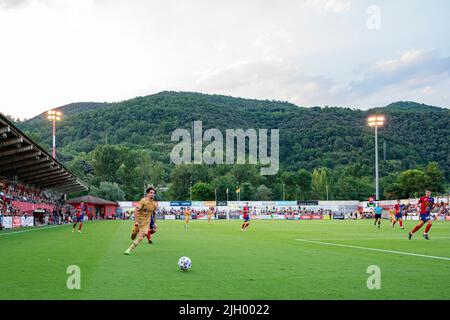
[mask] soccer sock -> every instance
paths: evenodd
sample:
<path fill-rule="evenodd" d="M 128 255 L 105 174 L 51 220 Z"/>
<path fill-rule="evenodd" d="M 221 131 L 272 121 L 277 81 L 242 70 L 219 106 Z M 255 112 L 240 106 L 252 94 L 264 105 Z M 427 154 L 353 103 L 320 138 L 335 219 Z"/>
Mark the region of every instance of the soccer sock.
<path fill-rule="evenodd" d="M 402 226 L 403 228 L 403 223 L 401 219 L 399 222 L 401 228 Z"/>
<path fill-rule="evenodd" d="M 143 236 L 142 235 L 138 235 L 140 236 L 133 242 L 129 248 L 130 250 L 134 250 L 143 239 Z"/>
<path fill-rule="evenodd" d="M 79 231 L 81 231 L 83 224 L 81 222 L 79 226 Z"/>
<path fill-rule="evenodd" d="M 146 236 L 149 242 L 151 238 L 151 230 L 148 230 L 147 234 L 146 235 Z"/>
<path fill-rule="evenodd" d="M 379 219 L 378 224 L 380 227 L 381 222 Z"/>
<path fill-rule="evenodd" d="M 394 225 L 395 227 L 396 221 L 395 219 L 392 223 L 393 227 Z"/>
<path fill-rule="evenodd" d="M 421 225 L 418 224 L 418 226 L 417 224 L 411 232 L 413 234 L 421 228 Z"/>
<path fill-rule="evenodd" d="M 74 230 L 77 224 L 76 222 L 73 226 L 73 228 Z"/>
<path fill-rule="evenodd" d="M 425 230 L 425 234 L 427 234 L 430 229 L 432 225 L 430 222 L 429 225 L 428 223 Z"/>
<path fill-rule="evenodd" d="M 245 227 L 245 223 L 243 223 L 241 229 L 244 229 Z"/>

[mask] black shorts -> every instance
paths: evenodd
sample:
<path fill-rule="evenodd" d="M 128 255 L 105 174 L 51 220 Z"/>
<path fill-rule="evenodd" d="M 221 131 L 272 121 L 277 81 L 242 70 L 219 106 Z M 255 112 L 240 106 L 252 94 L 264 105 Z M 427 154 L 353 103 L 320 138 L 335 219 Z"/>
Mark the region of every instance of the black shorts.
<path fill-rule="evenodd" d="M 381 219 L 381 216 L 383 215 L 379 214 L 375 214 L 375 219 Z"/>

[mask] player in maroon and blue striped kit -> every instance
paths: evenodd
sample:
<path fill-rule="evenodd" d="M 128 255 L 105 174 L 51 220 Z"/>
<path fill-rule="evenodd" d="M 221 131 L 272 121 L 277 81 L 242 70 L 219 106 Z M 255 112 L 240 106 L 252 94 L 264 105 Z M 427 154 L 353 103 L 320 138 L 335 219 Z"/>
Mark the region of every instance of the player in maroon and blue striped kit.
<path fill-rule="evenodd" d="M 431 192 L 430 190 L 426 190 L 426 194 L 424 197 L 420 197 L 418 204 L 419 206 L 420 204 L 420 221 L 409 234 L 410 241 L 414 233 L 420 229 L 425 223 L 428 223 L 426 227 L 425 231 L 423 235 L 426 240 L 429 240 L 428 233 L 432 225 L 432 222 L 430 214 L 434 203 L 434 198 L 431 197 Z"/>
<path fill-rule="evenodd" d="M 395 217 L 392 223 L 392 227 L 395 228 L 395 225 L 397 221 L 399 222 L 401 230 L 402 229 L 404 229 L 403 224 L 402 215 L 404 208 L 404 207 L 401 203 L 400 205 L 400 200 L 398 200 L 394 207 L 395 211 Z"/>
<path fill-rule="evenodd" d="M 250 214 L 248 204 L 248 202 L 246 202 L 246 204 L 243 208 L 242 210 L 244 223 L 242 225 L 241 231 L 246 231 L 248 228 L 250 221 Z"/>
<path fill-rule="evenodd" d="M 79 209 L 77 211 L 76 218 L 75 222 L 73 226 L 72 232 L 74 232 L 77 224 L 80 223 L 78 231 L 79 233 L 83 233 L 81 231 L 83 225 L 84 215 L 86 212 L 86 207 L 84 202 L 81 202 Z"/>

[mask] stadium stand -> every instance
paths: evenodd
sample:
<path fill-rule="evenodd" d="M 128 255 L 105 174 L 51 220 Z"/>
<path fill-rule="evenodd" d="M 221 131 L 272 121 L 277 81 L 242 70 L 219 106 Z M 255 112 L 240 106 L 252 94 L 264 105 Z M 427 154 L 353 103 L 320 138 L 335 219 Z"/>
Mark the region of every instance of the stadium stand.
<path fill-rule="evenodd" d="M 33 141 L 4 116 L 0 112 L 0 228 L 2 228 L 2 220 L 7 216 L 13 216 L 40 215 L 51 223 L 58 223 L 64 219 L 64 214 L 70 215 L 69 209 L 64 204 L 65 195 L 88 190 L 87 185 L 80 180 L 60 163 Z M 14 221 L 21 221 L 16 219 Z"/>
<path fill-rule="evenodd" d="M 4 177 L 6 180 L 22 184 L 38 190 L 49 190 L 63 194 L 68 194 L 80 191 L 86 191 L 88 187 L 60 163 L 34 142 L 4 116 L 0 113 L 0 176 Z"/>

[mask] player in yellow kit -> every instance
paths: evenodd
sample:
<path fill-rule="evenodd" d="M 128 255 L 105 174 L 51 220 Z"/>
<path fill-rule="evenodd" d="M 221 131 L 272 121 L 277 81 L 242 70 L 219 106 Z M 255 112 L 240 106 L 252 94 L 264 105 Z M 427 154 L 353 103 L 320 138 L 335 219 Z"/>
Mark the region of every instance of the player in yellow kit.
<path fill-rule="evenodd" d="M 389 211 L 391 225 L 395 220 L 395 212 L 396 214 L 395 208 L 391 208 Z"/>
<path fill-rule="evenodd" d="M 208 223 L 211 224 L 211 219 L 214 211 L 214 207 L 209 207 L 208 212 L 207 210 L 208 219 Z"/>
<path fill-rule="evenodd" d="M 185 220 L 185 224 L 184 226 L 186 229 L 190 220 L 191 210 L 189 207 L 186 207 L 184 214 Z"/>
<path fill-rule="evenodd" d="M 134 240 L 130 247 L 123 254 L 130 255 L 132 250 L 134 250 L 142 240 L 146 237 L 150 227 L 150 223 L 152 214 L 154 214 L 158 204 L 154 199 L 156 191 L 153 187 L 148 187 L 146 191 L 146 196 L 139 201 L 138 205 L 135 210 L 134 219 L 135 221 L 132 232 L 131 239 Z"/>

